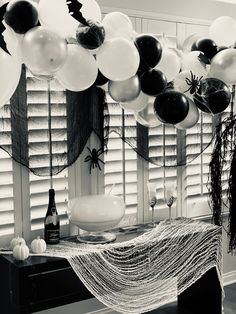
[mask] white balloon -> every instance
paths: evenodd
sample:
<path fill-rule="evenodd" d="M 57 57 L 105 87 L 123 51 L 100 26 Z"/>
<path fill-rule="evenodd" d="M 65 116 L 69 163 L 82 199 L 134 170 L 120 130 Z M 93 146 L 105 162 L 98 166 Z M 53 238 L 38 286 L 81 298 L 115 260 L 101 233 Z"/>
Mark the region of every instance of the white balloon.
<path fill-rule="evenodd" d="M 1 107 L 6 104 L 6 103 L 10 98 L 13 94 L 19 82 L 21 74 L 21 63 L 17 57 L 9 55 L 1 49 L 0 50 L 0 70 L 1 68 L 0 77 L 0 107 Z"/>
<path fill-rule="evenodd" d="M 201 76 L 206 76 L 207 74 L 207 69 L 206 65 L 201 62 L 199 58 L 200 54 L 203 54 L 199 51 L 193 51 L 183 55 L 182 62 L 182 63 L 181 67 L 182 71 L 189 70 L 187 71 L 191 71 L 196 75 L 200 77 Z"/>
<path fill-rule="evenodd" d="M 105 28 L 106 40 L 118 37 L 122 37 L 127 39 L 128 40 L 133 40 L 134 34 L 132 23 L 128 16 L 120 12 L 112 12 L 107 14 L 104 18 L 102 22 L 102 24 Z"/>
<path fill-rule="evenodd" d="M 8 50 L 12 56 L 14 56 L 20 60 L 22 63 L 21 46 L 21 45 L 24 35 L 21 35 L 14 32 L 12 28 L 7 25 L 4 20 L 2 22 L 5 27 L 5 29 L 2 34 Z"/>
<path fill-rule="evenodd" d="M 161 59 L 155 68 L 156 69 L 162 71 L 166 77 L 168 82 L 172 81 L 177 74 L 179 73 L 181 66 L 180 58 L 178 56 L 173 50 L 169 49 L 165 49 L 162 51 L 162 55 Z"/>
<path fill-rule="evenodd" d="M 197 107 L 194 102 L 190 99 L 188 99 L 189 103 L 189 110 L 187 115 L 185 119 L 179 123 L 175 125 L 176 128 L 181 129 L 187 129 L 191 128 L 198 122 L 199 118 L 199 111 Z"/>
<path fill-rule="evenodd" d="M 197 41 L 197 40 L 201 38 L 202 37 L 197 34 L 191 34 L 191 35 L 187 37 L 184 41 L 182 45 L 182 49 L 185 53 L 190 52 L 191 52 L 191 50 L 193 43 Z"/>
<path fill-rule="evenodd" d="M 143 110 L 148 104 L 148 95 L 145 94 L 141 91 L 138 97 L 134 100 L 130 102 L 122 103 L 120 103 L 120 106 L 125 110 L 129 111 L 136 112 L 136 113 Z"/>
<path fill-rule="evenodd" d="M 199 86 L 200 82 L 199 79 L 202 78 L 202 79 L 206 77 L 207 76 L 200 77 L 196 76 L 192 71 L 192 73 L 189 71 L 182 71 L 175 77 L 174 82 L 174 87 L 176 90 L 181 92 L 191 99 L 193 98 L 193 95 L 196 90 Z M 195 84 L 195 88 L 194 89 L 192 84 Z M 198 84 L 196 83 L 199 82 Z"/>
<path fill-rule="evenodd" d="M 99 50 L 97 54 L 97 62 L 99 69 L 104 76 L 111 80 L 116 81 L 122 81 L 130 78 L 136 74 L 139 65 L 140 59 L 137 49 L 134 44 L 127 40 L 123 38 L 115 38 L 110 40 L 104 42 L 104 43 Z"/>
<path fill-rule="evenodd" d="M 227 84 L 235 84 L 236 82 L 236 49 L 230 48 L 218 52 L 211 61 L 209 76 L 210 77 L 216 78 L 221 80 Z"/>
<path fill-rule="evenodd" d="M 232 17 L 226 16 L 221 16 L 214 20 L 210 26 L 209 31 L 210 38 L 214 40 L 219 46 L 229 46 L 235 43 L 236 39 L 236 22 Z"/>
<path fill-rule="evenodd" d="M 76 34 L 76 28 L 78 27 L 79 23 L 79 22 L 74 19 L 69 13 L 69 10 L 65 0 L 40 0 L 38 7 L 39 21 L 42 26 L 46 26 L 57 32 L 62 36 L 65 37 L 72 36 Z"/>
<path fill-rule="evenodd" d="M 87 50 L 83 48 L 78 45 L 68 44 L 68 54 L 67 59 L 65 63 L 59 71 L 57 72 L 56 77 L 63 87 L 69 90 L 74 91 L 81 91 L 86 89 L 90 87 L 95 81 L 97 76 L 98 70 L 95 59 Z"/>
<path fill-rule="evenodd" d="M 159 120 L 154 112 L 153 104 L 155 99 L 155 97 L 149 97 L 147 106 L 141 111 L 140 111 L 136 113 L 135 111 L 134 115 L 137 122 L 147 127 L 154 128 L 152 127 L 157 127 L 163 123 Z"/>
<path fill-rule="evenodd" d="M 95 0 L 79 0 L 79 1 L 82 5 L 81 12 L 83 16 L 86 20 L 91 19 L 101 22 L 102 18 L 101 12 L 100 8 L 98 4 Z"/>

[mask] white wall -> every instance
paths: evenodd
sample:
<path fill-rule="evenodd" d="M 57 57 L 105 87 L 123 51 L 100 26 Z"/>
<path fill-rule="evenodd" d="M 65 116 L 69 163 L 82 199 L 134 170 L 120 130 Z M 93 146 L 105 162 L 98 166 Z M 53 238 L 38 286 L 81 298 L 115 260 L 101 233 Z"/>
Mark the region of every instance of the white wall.
<path fill-rule="evenodd" d="M 187 17 L 191 18 L 206 19 L 212 20 L 219 16 L 228 15 L 236 18 L 236 5 L 229 3 L 225 3 L 212 0 L 213 1 L 205 0 L 146 0 L 96 0 L 100 6 L 118 8 L 122 11 L 123 8 L 128 9 L 136 10 L 140 11 L 153 12 L 171 15 Z"/>

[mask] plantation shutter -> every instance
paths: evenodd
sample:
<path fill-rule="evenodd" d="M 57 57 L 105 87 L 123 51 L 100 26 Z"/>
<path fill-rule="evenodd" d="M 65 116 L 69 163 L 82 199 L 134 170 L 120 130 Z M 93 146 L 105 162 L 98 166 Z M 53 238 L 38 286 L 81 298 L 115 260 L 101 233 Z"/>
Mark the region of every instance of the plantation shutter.
<path fill-rule="evenodd" d="M 28 122 L 29 159 L 33 166 L 35 162 L 35 167 L 42 168 L 49 166 L 48 131 L 48 87 L 47 82 L 38 80 L 34 78 L 28 73 L 27 78 L 27 94 L 28 116 Z M 67 126 L 66 109 L 66 99 L 65 92 L 61 86 L 56 81 L 52 81 L 50 85 L 51 107 L 51 113 L 52 117 L 51 121 L 52 127 L 52 153 L 62 153 L 67 151 L 67 134 L 66 130 Z M 30 172 L 29 175 L 30 199 L 31 230 L 43 229 L 43 221 L 46 213 L 48 202 L 48 191 L 50 187 L 50 181 L 48 176 L 46 177 L 37 176 Z M 53 187 L 55 190 L 55 199 L 58 212 L 60 216 L 60 222 L 62 226 L 68 224 L 68 219 L 66 214 L 68 194 L 68 172 L 67 168 L 57 175 L 53 176 Z M 56 137 L 54 130 L 60 130 L 60 137 Z M 40 148 L 37 151 L 38 143 L 41 142 Z M 53 156 L 53 162 L 55 157 Z"/>
<path fill-rule="evenodd" d="M 117 133 L 111 132 L 109 137 L 108 146 L 108 151 L 104 156 L 105 165 L 104 169 L 105 185 L 105 194 L 110 192 L 115 195 L 121 196 L 124 198 L 126 205 L 126 213 L 127 215 L 136 213 L 137 209 L 137 155 L 130 146 L 123 141 Z M 108 94 L 107 97 L 110 118 L 110 129 L 119 132 L 120 128 L 123 128 L 124 135 L 127 139 L 132 138 L 136 138 L 137 132 L 135 119 L 133 114 L 131 113 L 124 112 L 118 103 L 114 102 Z M 125 113 L 125 119 L 121 118 Z"/>
<path fill-rule="evenodd" d="M 186 170 L 186 190 L 187 212 L 187 216 L 190 217 L 201 216 L 206 214 L 210 214 L 210 210 L 208 204 L 207 197 L 208 199 L 208 191 L 207 187 L 209 171 L 209 164 L 211 159 L 212 147 L 211 141 L 213 134 L 213 129 L 212 116 L 208 114 L 200 113 L 199 122 L 195 126 L 190 129 L 186 131 L 186 163 L 187 161 Z M 197 154 L 199 157 L 195 158 Z"/>
<path fill-rule="evenodd" d="M 10 157 L 4 150 L 0 149 L 0 237 L 9 236 L 14 235 L 14 198 L 13 175 L 13 162 Z M 11 118 L 10 114 L 9 105 L 6 105 L 0 109 L 0 124 L 4 123 L 4 130 L 1 134 L 1 143 L 6 147 L 11 145 L 11 139 L 10 135 L 11 131 Z M 2 124 L 0 129 L 3 129 Z"/>

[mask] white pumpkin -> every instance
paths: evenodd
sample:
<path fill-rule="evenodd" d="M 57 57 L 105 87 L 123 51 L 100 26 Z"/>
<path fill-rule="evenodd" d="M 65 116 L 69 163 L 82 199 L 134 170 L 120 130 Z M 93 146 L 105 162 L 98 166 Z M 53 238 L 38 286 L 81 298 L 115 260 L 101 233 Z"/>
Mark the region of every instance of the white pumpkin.
<path fill-rule="evenodd" d="M 18 235 L 18 236 L 12 239 L 10 243 L 11 250 L 13 250 L 16 245 L 20 243 L 25 244 L 26 244 L 25 240 L 23 239 L 25 238 L 23 238 Z"/>
<path fill-rule="evenodd" d="M 14 258 L 18 260 L 22 260 L 22 261 L 28 258 L 29 254 L 29 249 L 27 245 L 23 243 L 20 242 L 19 244 L 15 245 L 14 249 L 13 250 L 13 254 Z"/>
<path fill-rule="evenodd" d="M 37 253 L 37 254 L 45 252 L 46 248 L 46 242 L 38 236 L 38 237 L 31 242 L 31 249 L 33 253 Z"/>

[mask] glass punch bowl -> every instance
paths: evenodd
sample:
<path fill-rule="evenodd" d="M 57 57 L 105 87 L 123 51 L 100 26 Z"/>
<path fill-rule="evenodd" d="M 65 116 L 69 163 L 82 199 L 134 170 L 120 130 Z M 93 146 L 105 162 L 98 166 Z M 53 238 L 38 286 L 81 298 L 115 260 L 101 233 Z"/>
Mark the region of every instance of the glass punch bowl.
<path fill-rule="evenodd" d="M 94 244 L 100 243 L 108 243 L 113 241 L 116 239 L 116 235 L 111 231 L 106 231 L 113 228 L 120 222 L 123 217 L 125 213 L 125 204 L 122 198 L 117 196 L 109 195 L 101 194 L 103 195 L 90 195 L 82 196 L 69 200 L 68 205 L 68 213 L 70 222 L 77 226 L 81 229 L 79 234 L 77 238 L 79 242 Z"/>

